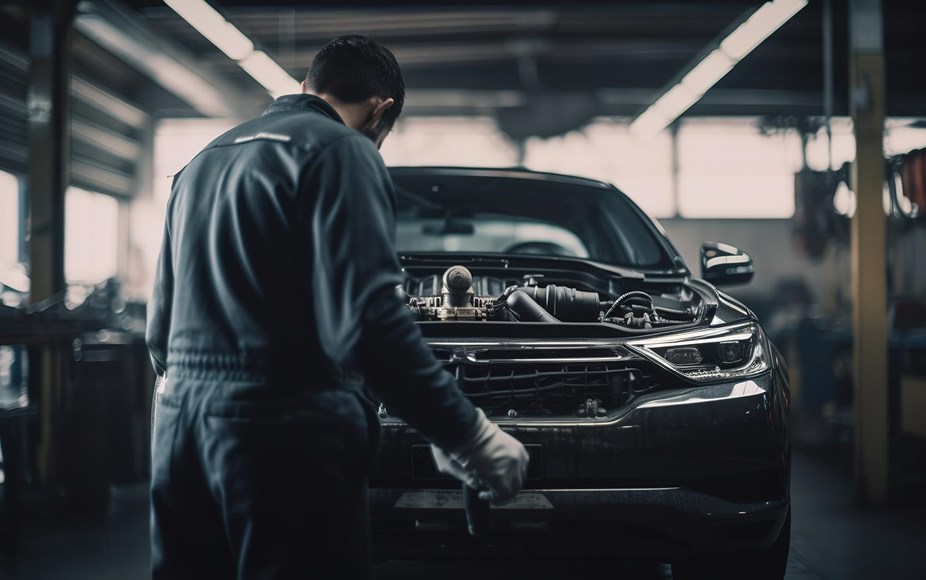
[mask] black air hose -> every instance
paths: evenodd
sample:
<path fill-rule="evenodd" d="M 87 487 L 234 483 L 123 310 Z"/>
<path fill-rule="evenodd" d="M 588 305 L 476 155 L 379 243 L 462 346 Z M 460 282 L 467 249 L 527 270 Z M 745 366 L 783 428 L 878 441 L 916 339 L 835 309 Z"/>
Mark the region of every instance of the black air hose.
<path fill-rule="evenodd" d="M 506 301 L 507 307 L 517 321 L 524 322 L 539 322 L 556 323 L 560 322 L 557 318 L 550 314 L 526 293 L 522 290 L 516 290 L 509 295 Z"/>
<path fill-rule="evenodd" d="M 651 311 L 655 310 L 652 297 L 644 291 L 630 291 L 617 298 L 610 308 L 601 318 L 601 320 L 607 319 L 617 307 L 621 306 L 627 303 L 631 306 L 643 306 Z"/>
<path fill-rule="evenodd" d="M 525 292 L 547 311 L 562 321 L 578 322 L 595 321 L 600 313 L 599 295 L 595 292 L 586 292 L 567 287 L 551 285 L 543 287 L 532 287 L 522 288 L 521 291 Z"/>

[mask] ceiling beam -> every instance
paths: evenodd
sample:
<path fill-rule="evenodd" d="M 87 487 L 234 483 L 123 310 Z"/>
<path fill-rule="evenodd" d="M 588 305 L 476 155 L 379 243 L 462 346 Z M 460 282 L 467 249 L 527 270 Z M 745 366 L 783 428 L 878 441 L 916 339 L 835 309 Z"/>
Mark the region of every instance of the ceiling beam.
<path fill-rule="evenodd" d="M 250 95 L 199 65 L 193 56 L 180 46 L 155 32 L 132 11 L 116 0 L 84 0 L 79 3 L 75 26 L 78 31 L 116 56 L 168 91 L 180 98 L 204 116 L 215 117 L 242 118 L 250 117 L 259 111 L 259 103 Z"/>

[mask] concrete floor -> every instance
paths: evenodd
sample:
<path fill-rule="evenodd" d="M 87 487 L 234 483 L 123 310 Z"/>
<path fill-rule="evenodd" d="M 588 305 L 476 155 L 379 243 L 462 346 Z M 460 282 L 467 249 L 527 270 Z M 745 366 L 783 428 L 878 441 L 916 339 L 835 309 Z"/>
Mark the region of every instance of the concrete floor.
<path fill-rule="evenodd" d="M 790 580 L 830 579 L 923 578 L 926 559 L 926 504 L 868 510 L 857 507 L 845 470 L 824 456 L 798 453 L 794 457 L 793 492 L 793 527 L 791 557 L 786 578 Z M 105 516 L 92 519 L 60 516 L 36 518 L 26 528 L 24 546 L 16 553 L 0 554 L 0 578 L 7 580 L 120 580 L 141 579 L 147 576 L 149 554 L 146 491 L 143 485 L 115 488 L 109 512 Z M 428 563 L 390 561 L 375 567 L 373 577 L 377 580 L 421 580 L 439 577 L 443 580 L 533 578 L 568 578 L 605 573 L 610 577 L 633 579 L 670 579 L 671 574 L 667 566 L 656 563 L 626 563 L 566 560 L 549 562 L 528 561 Z"/>

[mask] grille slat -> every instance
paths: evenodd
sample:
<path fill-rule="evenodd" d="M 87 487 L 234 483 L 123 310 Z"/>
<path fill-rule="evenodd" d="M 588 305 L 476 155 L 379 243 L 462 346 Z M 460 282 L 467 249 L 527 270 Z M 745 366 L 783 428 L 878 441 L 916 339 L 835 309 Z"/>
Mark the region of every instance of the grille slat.
<path fill-rule="evenodd" d="M 580 417 L 605 416 L 640 393 L 657 387 L 657 376 L 645 360 L 635 357 L 619 355 L 613 351 L 600 349 L 572 350 L 567 358 L 562 349 L 520 351 L 484 349 L 464 356 L 442 357 L 445 367 L 453 373 L 465 394 L 492 416 Z"/>

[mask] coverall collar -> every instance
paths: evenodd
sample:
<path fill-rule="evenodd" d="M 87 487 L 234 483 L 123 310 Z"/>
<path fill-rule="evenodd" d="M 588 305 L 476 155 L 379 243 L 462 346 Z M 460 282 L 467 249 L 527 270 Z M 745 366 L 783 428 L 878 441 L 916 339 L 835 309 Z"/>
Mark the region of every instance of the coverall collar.
<path fill-rule="evenodd" d="M 314 95 L 304 94 L 290 94 L 279 97 L 272 102 L 268 108 L 264 111 L 263 115 L 276 112 L 287 111 L 307 110 L 314 109 L 340 123 L 344 124 L 343 120 L 334 108 L 327 102 L 323 99 Z"/>

